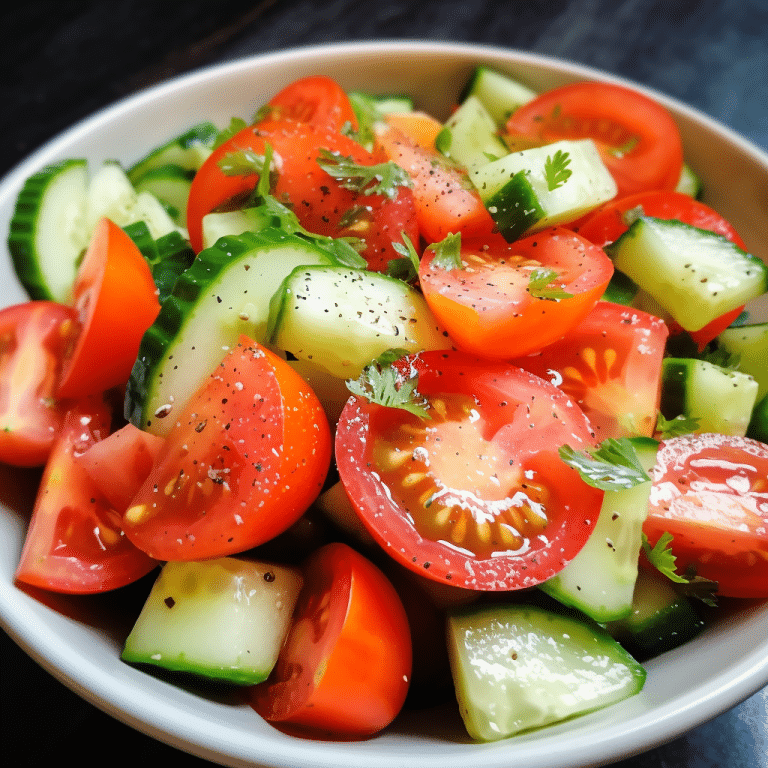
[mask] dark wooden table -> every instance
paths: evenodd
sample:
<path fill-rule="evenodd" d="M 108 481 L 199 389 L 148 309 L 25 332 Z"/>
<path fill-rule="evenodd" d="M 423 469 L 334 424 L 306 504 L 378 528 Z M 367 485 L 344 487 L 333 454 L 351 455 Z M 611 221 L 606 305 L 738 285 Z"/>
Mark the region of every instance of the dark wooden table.
<path fill-rule="evenodd" d="M 2 108 L 0 112 L 0 175 L 59 131 L 114 100 L 175 75 L 211 63 L 290 46 L 359 39 L 401 38 L 482 42 L 557 56 L 620 74 L 690 103 L 768 150 L 768 4 L 763 0 L 719 0 L 692 2 L 625 0 L 591 0 L 507 2 L 500 0 L 255 0 L 77 1 L 34 1 L 16 4 L 2 13 Z M 206 763 L 144 736 L 106 716 L 58 683 L 0 633 L 0 734 L 3 754 L 16 766 L 42 765 L 69 756 L 85 767 L 121 757 L 125 764 L 188 766 Z M 625 768 L 766 768 L 768 764 L 768 687 L 740 705 L 670 743 L 615 765 Z"/>

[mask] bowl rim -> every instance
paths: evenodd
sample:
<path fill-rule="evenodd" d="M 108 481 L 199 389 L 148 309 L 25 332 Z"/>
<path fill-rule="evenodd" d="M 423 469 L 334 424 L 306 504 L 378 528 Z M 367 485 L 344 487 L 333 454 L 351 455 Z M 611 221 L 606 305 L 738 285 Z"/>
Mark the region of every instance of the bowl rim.
<path fill-rule="evenodd" d="M 318 743 L 287 740 L 279 734 L 259 745 L 266 748 L 254 755 L 239 744 L 233 749 L 231 741 L 239 729 L 223 727 L 221 734 L 207 735 L 211 721 L 191 710 L 176 712 L 173 704 L 163 707 L 152 717 L 148 717 L 133 685 L 134 675 L 127 669 L 110 670 L 105 681 L 104 672 L 88 655 L 57 646 L 55 635 L 42 628 L 30 598 L 5 579 L 0 580 L 0 625 L 21 648 L 66 686 L 98 708 L 150 736 L 204 758 L 228 765 L 253 765 L 249 754 L 274 766 L 347 766 L 355 768 L 402 765 L 447 768 L 467 764 L 499 768 L 515 756 L 526 760 L 528 766 L 582 766 L 621 759 L 662 744 L 725 711 L 768 684 L 768 639 L 745 658 L 737 659 L 700 690 L 670 702 L 663 702 L 632 720 L 630 725 L 618 720 L 593 726 L 587 715 L 582 722 L 588 726 L 582 744 L 574 745 L 567 737 L 557 744 L 557 727 L 538 732 L 542 738 L 504 740 L 491 745 L 459 743 L 450 760 L 444 751 L 429 752 L 428 743 L 415 742 L 419 757 L 387 739 L 367 743 L 367 748 L 331 743 L 318 750 Z M 418 55 L 422 57 L 458 57 L 465 61 L 484 59 L 563 72 L 576 78 L 623 83 L 651 96 L 678 114 L 714 131 L 768 172 L 768 153 L 734 130 L 698 110 L 660 92 L 596 68 L 547 55 L 483 44 L 404 39 L 356 41 L 300 46 L 238 58 L 206 66 L 143 89 L 95 112 L 52 138 L 15 166 L 0 182 L 0 197 L 14 197 L 26 177 L 40 166 L 57 158 L 71 142 L 102 130 L 104 126 L 142 106 L 183 90 L 193 90 L 206 83 L 221 81 L 255 67 L 306 62 L 318 57 Z M 768 624 L 768 604 L 751 608 Z M 537 750 L 533 760 L 529 759 L 530 745 L 543 742 L 546 755 Z"/>

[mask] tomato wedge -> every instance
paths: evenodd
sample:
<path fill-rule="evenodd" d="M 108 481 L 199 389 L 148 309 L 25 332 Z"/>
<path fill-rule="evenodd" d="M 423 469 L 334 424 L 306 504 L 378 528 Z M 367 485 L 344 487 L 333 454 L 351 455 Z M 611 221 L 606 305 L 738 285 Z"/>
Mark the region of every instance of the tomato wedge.
<path fill-rule="evenodd" d="M 300 517 L 321 490 L 330 463 L 331 441 L 327 419 L 315 394 L 287 362 L 243 336 L 215 371 L 192 398 L 167 437 L 148 476 L 123 517 L 126 534 L 137 546 L 159 560 L 191 560 L 225 556 L 252 548 L 283 532 Z"/>
<path fill-rule="evenodd" d="M 218 163 L 230 153 L 247 151 L 262 155 L 268 143 L 278 157 L 278 174 L 273 190 L 274 197 L 292 207 L 302 226 L 311 232 L 332 237 L 352 236 L 365 240 L 364 257 L 371 269 L 384 269 L 389 261 L 399 257 L 392 243 L 401 242 L 403 232 L 414 241 L 419 240 L 413 192 L 407 186 L 399 186 L 393 198 L 383 194 L 371 194 L 346 188 L 344 180 L 332 177 L 317 163 L 322 149 L 352 160 L 357 164 L 367 166 L 377 165 L 384 157 L 370 153 L 350 138 L 325 126 L 288 120 L 261 122 L 240 132 L 216 149 L 199 170 L 191 185 L 187 213 L 187 222 L 191 244 L 197 253 L 202 247 L 202 218 L 222 206 L 239 206 L 256 185 L 259 175 L 225 175 Z"/>
<path fill-rule="evenodd" d="M 61 427 L 65 409 L 54 397 L 64 353 L 75 326 L 76 314 L 72 308 L 49 301 L 34 301 L 0 309 L 0 461 L 17 466 L 41 466 L 46 462 Z"/>
<path fill-rule="evenodd" d="M 65 414 L 61 430 L 44 471 L 16 574 L 17 581 L 51 591 L 74 594 L 88 594 L 112 590 L 126 585 L 140 578 L 156 567 L 157 563 L 130 543 L 124 535 L 121 526 L 121 516 L 101 493 L 77 460 L 77 456 L 108 435 L 111 416 L 110 409 L 100 396 L 89 396 L 78 401 Z"/>
<path fill-rule="evenodd" d="M 584 320 L 559 341 L 534 354 L 511 361 L 517 365 L 552 382 L 572 398 L 588 417 L 600 441 L 610 437 L 637 436 L 653 436 L 658 412 L 660 398 L 662 363 L 668 331 L 666 324 L 660 319 L 647 313 L 601 300 Z"/>
<path fill-rule="evenodd" d="M 72 398 L 98 393 L 124 384 L 129 377 L 143 334 L 155 319 L 160 309 L 156 287 L 148 264 L 128 234 L 109 219 L 103 218 L 97 224 L 77 276 L 73 290 L 74 305 L 78 314 L 80 330 L 73 348 L 65 358 L 57 393 L 58 398 Z"/>
<path fill-rule="evenodd" d="M 400 711 L 409 689 L 412 659 L 409 624 L 403 606 L 393 586 L 376 566 L 346 544 L 335 542 L 318 549 L 304 566 L 305 585 L 297 601 L 293 624 L 270 678 L 252 689 L 251 705 L 265 719 L 297 735 L 342 739 L 358 739 L 373 735 L 388 725 Z"/>
<path fill-rule="evenodd" d="M 562 337 L 588 314 L 602 295 L 613 273 L 613 265 L 603 250 L 571 231 L 560 228 L 553 228 L 510 244 L 498 235 L 476 240 L 462 241 L 460 270 L 444 268 L 436 250 L 426 249 L 419 268 L 419 279 L 426 301 L 457 347 L 467 352 L 494 359 L 509 359 L 534 352 Z"/>
<path fill-rule="evenodd" d="M 693 434 L 669 439 L 661 444 L 652 477 L 653 481 L 648 514 L 643 529 L 652 545 L 665 533 L 672 534 L 671 549 L 676 559 L 677 572 L 683 576 L 690 567 L 699 576 L 718 582 L 718 595 L 758 599 L 768 596 L 768 445 L 746 438 L 712 434 Z"/>
<path fill-rule="evenodd" d="M 417 391 L 429 401 L 429 419 L 352 396 L 341 414 L 336 437 L 336 459 L 341 480 L 360 518 L 384 550 L 407 567 L 438 582 L 483 591 L 512 590 L 536 585 L 559 571 L 580 550 L 596 523 L 604 492 L 587 485 L 559 456 L 559 448 L 568 443 L 575 451 L 591 447 L 595 439 L 587 418 L 563 392 L 547 382 L 514 366 L 491 362 L 456 351 L 428 352 L 400 359 L 396 364 L 401 382 L 418 376 Z"/>
<path fill-rule="evenodd" d="M 683 162 L 682 142 L 678 128 L 671 114 L 656 101 L 632 89 L 616 84 L 597 82 L 579 82 L 550 90 L 517 109 L 509 118 L 505 129 L 513 136 L 533 137 L 542 145 L 560 140 L 590 138 L 594 140 L 607 167 L 616 180 L 619 197 L 645 190 L 674 189 L 679 179 Z"/>
<path fill-rule="evenodd" d="M 261 119 L 282 120 L 286 119 L 315 124 L 339 131 L 348 126 L 355 130 L 357 126 L 357 119 L 347 94 L 334 79 L 324 76 L 309 76 L 292 82 L 270 99 L 266 108 L 262 110 Z"/>

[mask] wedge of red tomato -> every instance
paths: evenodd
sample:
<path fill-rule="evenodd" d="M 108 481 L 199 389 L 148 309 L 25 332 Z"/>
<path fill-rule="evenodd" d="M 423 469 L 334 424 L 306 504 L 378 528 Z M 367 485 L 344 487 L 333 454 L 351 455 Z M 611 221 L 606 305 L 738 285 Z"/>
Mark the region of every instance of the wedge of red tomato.
<path fill-rule="evenodd" d="M 506 123 L 506 130 L 512 138 L 519 136 L 530 138 L 543 145 L 560 140 L 589 138 L 595 141 L 602 158 L 617 183 L 619 197 L 642 191 L 672 189 L 677 185 L 683 165 L 682 141 L 676 124 L 669 111 L 656 101 L 633 89 L 618 84 L 599 82 L 578 82 L 547 91 L 516 110 Z"/>
<path fill-rule="evenodd" d="M 652 477 L 653 481 L 648 513 L 643 530 L 653 546 L 666 532 L 672 536 L 670 544 L 679 575 L 693 574 L 717 582 L 719 595 L 746 598 L 768 598 L 768 450 L 768 445 L 747 438 L 710 434 L 692 434 L 666 440 L 661 444 Z"/>
<path fill-rule="evenodd" d="M 274 538 L 298 519 L 321 490 L 330 463 L 331 443 L 328 421 L 315 394 L 287 362 L 243 336 L 190 401 L 161 448 L 148 477 L 135 496 L 124 516 L 123 526 L 131 542 L 159 560 L 197 560 L 238 553 Z"/>
<path fill-rule="evenodd" d="M 312 555 L 304 567 L 305 585 L 298 598 L 292 626 L 270 678 L 252 689 L 250 703 L 262 717 L 285 730 L 318 738 L 357 739 L 371 736 L 390 724 L 402 707 L 409 689 L 412 663 L 411 637 L 406 613 L 395 589 L 382 572 L 367 559 L 346 544 L 335 542 L 323 546 Z"/>
<path fill-rule="evenodd" d="M 343 410 L 336 433 L 336 459 L 341 480 L 357 512 L 377 542 L 401 564 L 436 581 L 481 591 L 512 590 L 536 585 L 559 571 L 581 548 L 595 525 L 604 493 L 588 485 L 559 458 L 558 448 L 569 443 L 576 451 L 590 447 L 595 439 L 587 418 L 560 389 L 519 368 L 454 351 L 426 352 L 401 359 L 396 365 L 403 382 L 417 376 L 417 391 L 429 401 L 428 418 L 352 397 Z"/>
<path fill-rule="evenodd" d="M 510 244 L 497 234 L 483 238 L 462 240 L 460 268 L 446 268 L 440 260 L 438 249 L 426 249 L 419 268 L 419 280 L 427 302 L 459 349 L 493 359 L 508 359 L 533 352 L 561 338 L 587 315 L 603 293 L 613 273 L 613 265 L 603 250 L 568 229 L 553 228 Z"/>

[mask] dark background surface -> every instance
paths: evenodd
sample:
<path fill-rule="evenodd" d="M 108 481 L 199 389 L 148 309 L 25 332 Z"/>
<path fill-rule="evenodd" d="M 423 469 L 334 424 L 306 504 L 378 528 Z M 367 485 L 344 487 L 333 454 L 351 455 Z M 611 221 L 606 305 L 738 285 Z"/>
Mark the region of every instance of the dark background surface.
<path fill-rule="evenodd" d="M 253 0 L 65 2 L 24 2 L 2 13 L 0 148 L 0 174 L 63 129 L 113 101 L 175 75 L 211 63 L 290 46 L 359 39 L 401 38 L 482 42 L 562 57 L 620 74 L 689 103 L 768 150 L 768 2 L 764 0 L 721 0 L 710 2 L 643 2 L 639 0 L 592 0 L 505 2 L 498 0 L 326 0 Z M 84 766 L 120 759 L 125 765 L 147 760 L 154 764 L 193 766 L 206 763 L 139 734 L 98 711 L 55 681 L 0 632 L 0 746 L 12 765 L 33 766 L 71 757 Z M 617 764 L 623 768 L 766 768 L 768 764 L 768 687 L 732 710 L 664 746 Z"/>

